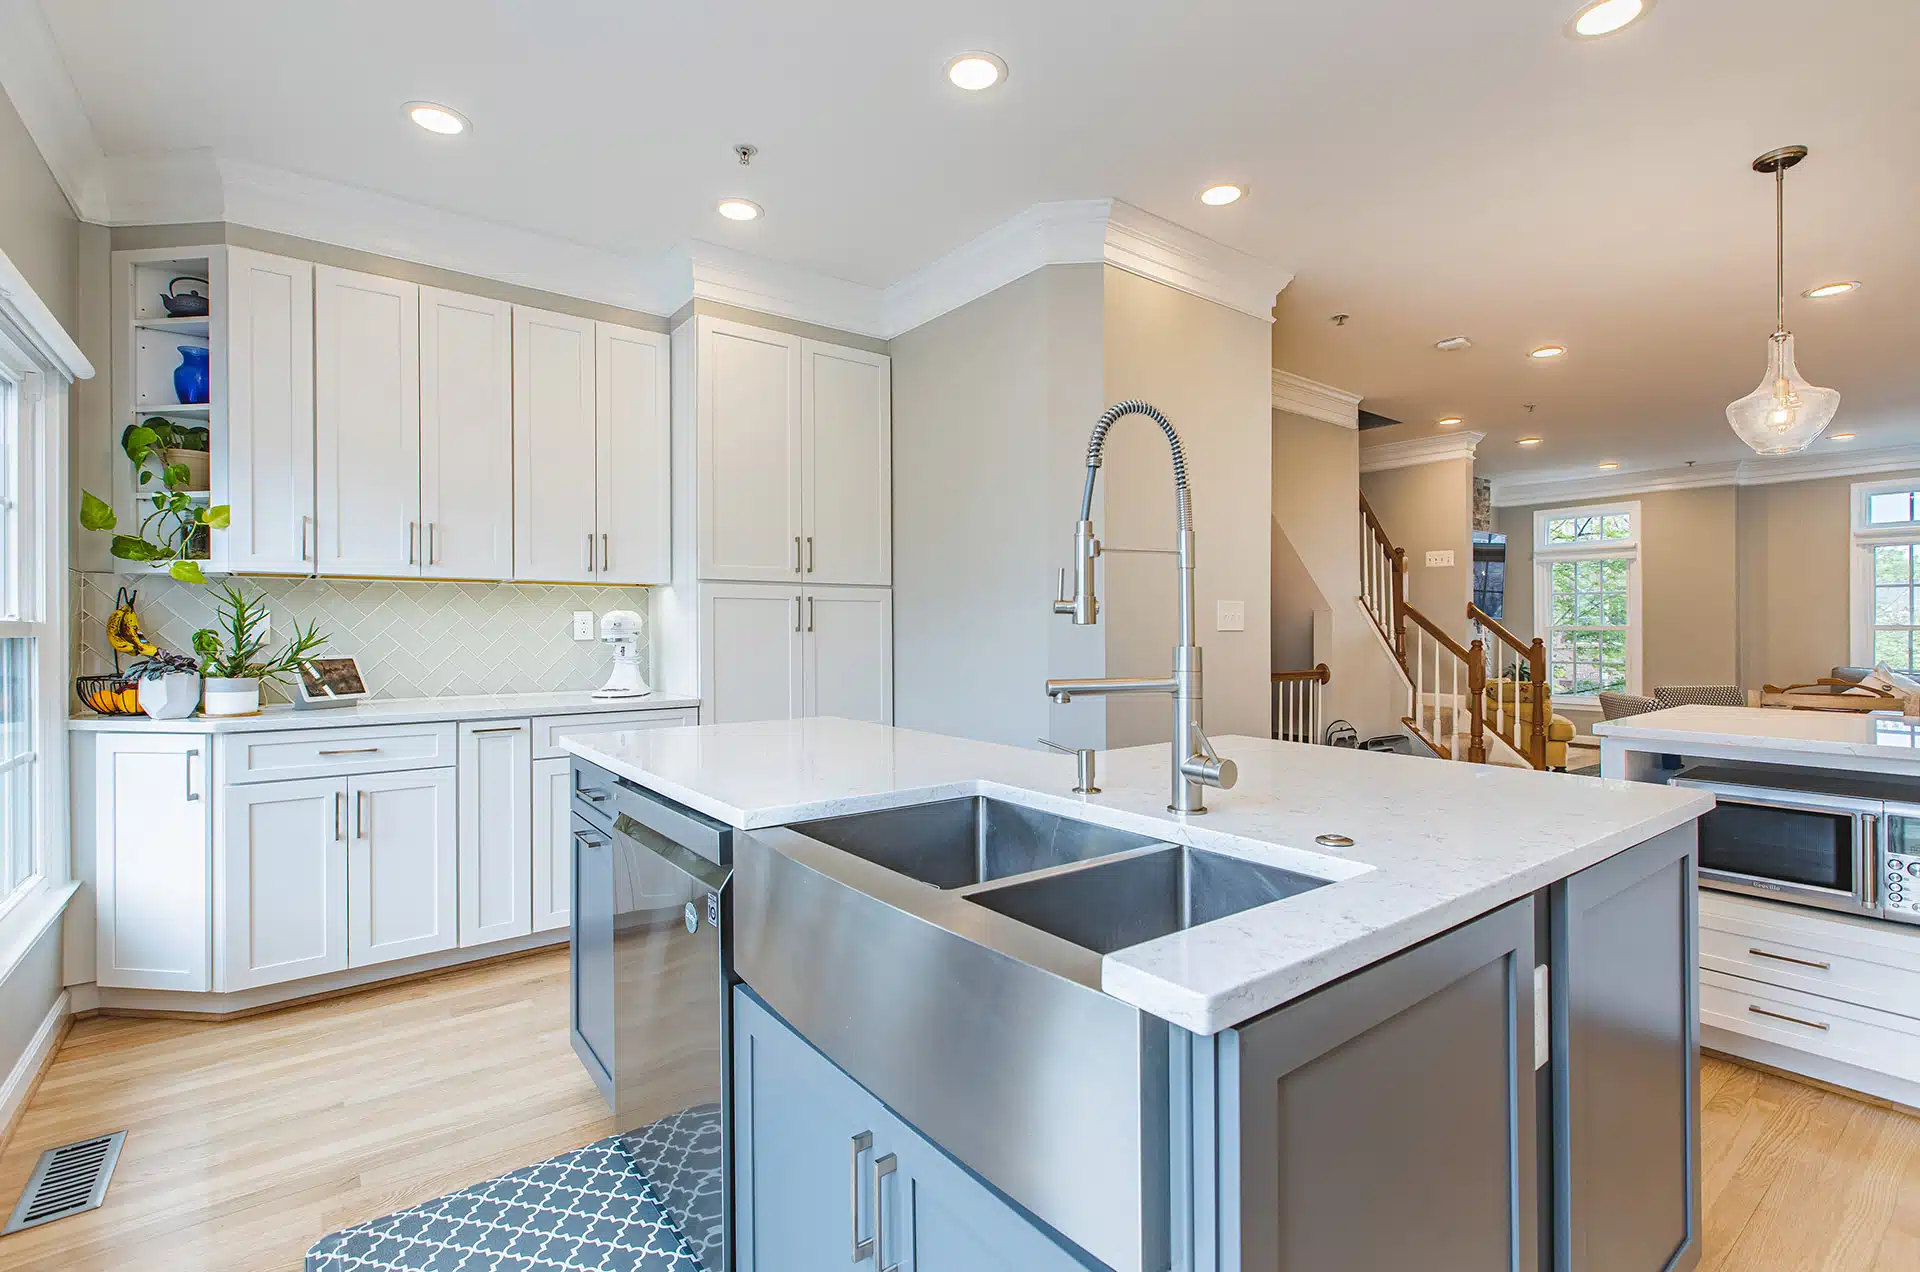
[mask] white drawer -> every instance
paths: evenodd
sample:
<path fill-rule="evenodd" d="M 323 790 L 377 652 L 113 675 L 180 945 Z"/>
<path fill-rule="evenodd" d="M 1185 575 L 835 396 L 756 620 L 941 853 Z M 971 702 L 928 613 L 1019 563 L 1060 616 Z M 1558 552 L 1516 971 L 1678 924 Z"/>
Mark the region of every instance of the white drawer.
<path fill-rule="evenodd" d="M 1700 914 L 1702 968 L 1913 1018 L 1920 1018 L 1920 927 L 1838 915 L 1773 902 L 1702 892 Z"/>
<path fill-rule="evenodd" d="M 664 728 L 698 724 L 698 713 L 695 708 L 586 713 L 539 717 L 534 720 L 534 759 L 559 757 L 568 754 L 561 748 L 561 738 L 571 735 L 627 729 Z"/>
<path fill-rule="evenodd" d="M 228 735 L 221 739 L 224 784 L 236 785 L 259 782 L 453 766 L 456 761 L 456 725 L 450 722 Z"/>
<path fill-rule="evenodd" d="M 1920 1082 L 1920 1020 L 1705 970 L 1701 974 L 1701 1023 L 1909 1081 Z"/>

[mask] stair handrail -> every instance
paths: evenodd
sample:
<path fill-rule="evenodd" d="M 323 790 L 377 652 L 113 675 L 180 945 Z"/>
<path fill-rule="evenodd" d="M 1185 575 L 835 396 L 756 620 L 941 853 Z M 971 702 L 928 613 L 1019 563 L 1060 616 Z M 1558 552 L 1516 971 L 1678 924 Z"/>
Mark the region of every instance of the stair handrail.
<path fill-rule="evenodd" d="M 1477 639 L 1469 646 L 1463 645 L 1411 604 L 1403 603 L 1400 608 L 1404 618 L 1411 621 L 1463 664 L 1467 671 L 1468 690 L 1465 704 L 1469 720 L 1468 761 L 1475 763 L 1486 763 L 1484 704 L 1485 678 L 1485 653 L 1483 641 Z M 1414 705 L 1416 721 L 1423 705 L 1416 699 Z M 1428 737 L 1416 727 L 1416 731 L 1426 742 Z M 1418 693 L 1419 679 L 1415 676 L 1415 692 Z"/>
<path fill-rule="evenodd" d="M 1309 669 L 1275 670 L 1271 672 L 1271 732 L 1274 740 L 1281 740 L 1283 733 L 1304 734 L 1308 741 L 1318 741 L 1323 717 L 1323 706 L 1316 688 L 1289 692 L 1286 686 L 1293 685 L 1323 686 L 1330 682 L 1331 670 L 1328 664 L 1322 662 Z"/>
<path fill-rule="evenodd" d="M 1271 674 L 1272 683 L 1279 683 L 1316 680 L 1323 685 L 1330 681 L 1330 667 L 1324 662 L 1311 669 L 1274 671 Z"/>
<path fill-rule="evenodd" d="M 1469 602 L 1467 609 L 1468 619 L 1527 660 L 1531 683 L 1542 688 L 1530 695 L 1529 711 L 1530 721 L 1528 744 L 1524 750 L 1517 745 L 1511 729 L 1500 730 L 1499 719 L 1505 712 L 1496 712 L 1495 731 L 1507 744 L 1523 754 L 1536 770 L 1545 770 L 1548 720 L 1545 688 L 1547 681 L 1545 646 L 1543 640 L 1537 637 L 1526 643 L 1476 604 Z M 1518 707 L 1518 689 L 1516 684 L 1515 699 Z"/>
<path fill-rule="evenodd" d="M 1388 589 L 1386 622 L 1382 632 L 1392 645 L 1396 656 L 1404 665 L 1406 656 L 1405 614 L 1407 590 L 1407 563 L 1405 550 L 1394 545 L 1365 497 L 1362 493 L 1358 498 L 1364 530 L 1371 538 L 1372 553 L 1367 568 L 1376 568 L 1379 561 L 1384 558 L 1388 575 L 1383 581 Z M 1363 579 L 1363 595 L 1367 581 Z"/>

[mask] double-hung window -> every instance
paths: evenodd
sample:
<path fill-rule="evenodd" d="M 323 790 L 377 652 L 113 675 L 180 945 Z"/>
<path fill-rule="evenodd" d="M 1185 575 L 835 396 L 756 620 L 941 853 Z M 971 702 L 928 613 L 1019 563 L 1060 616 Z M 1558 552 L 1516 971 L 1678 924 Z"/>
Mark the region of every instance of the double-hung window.
<path fill-rule="evenodd" d="M 1914 675 L 1920 667 L 1920 484 L 1910 479 L 1904 482 L 1857 483 L 1851 491 L 1853 560 L 1851 573 L 1850 660 L 1857 665 L 1885 665 L 1903 674 Z"/>
<path fill-rule="evenodd" d="M 1639 693 L 1641 612 L 1639 568 L 1640 509 L 1637 502 L 1537 511 L 1534 518 L 1535 628 L 1545 642 L 1548 678 L 1552 695 L 1558 701 L 1574 705 L 1591 704 L 1599 691 Z"/>
<path fill-rule="evenodd" d="M 0 914 L 11 908 L 51 866 L 45 851 L 49 818 L 63 812 L 50 797 L 45 751 L 63 742 L 45 704 L 44 655 L 61 647 L 62 637 L 47 604 L 47 562 L 44 526 L 47 448 L 42 426 L 45 397 L 42 373 L 21 348 L 0 335 Z M 63 701 L 62 683 L 52 688 L 56 701 Z"/>

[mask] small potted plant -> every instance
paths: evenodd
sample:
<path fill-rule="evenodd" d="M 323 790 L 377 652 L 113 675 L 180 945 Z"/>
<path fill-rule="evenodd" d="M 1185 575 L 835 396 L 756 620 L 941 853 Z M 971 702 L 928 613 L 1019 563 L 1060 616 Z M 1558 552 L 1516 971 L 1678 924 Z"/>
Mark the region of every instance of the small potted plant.
<path fill-rule="evenodd" d="M 152 718 L 166 720 L 182 719 L 190 715 L 200 703 L 201 681 L 198 663 L 193 657 L 176 652 L 161 650 L 134 663 L 127 675 L 138 682 L 138 702 L 141 709 Z"/>
<path fill-rule="evenodd" d="M 232 586 L 223 586 L 216 604 L 218 626 L 195 632 L 192 645 L 202 661 L 201 670 L 205 677 L 203 712 L 209 716 L 238 716 L 256 714 L 260 711 L 260 685 L 263 680 L 280 681 L 293 674 L 328 641 L 311 622 L 304 630 L 296 622 L 291 640 L 275 654 L 267 655 L 266 623 L 267 606 L 264 598 L 251 599 Z"/>
<path fill-rule="evenodd" d="M 192 492 L 206 490 L 209 484 L 207 428 L 179 426 L 159 415 L 127 428 L 122 435 L 122 448 L 135 469 L 135 504 L 142 514 L 134 534 L 113 533 L 109 551 L 117 559 L 166 566 L 174 579 L 197 584 L 207 581 L 199 561 L 207 556 L 211 531 L 228 529 L 231 514 L 229 505 L 197 506 Z M 83 490 L 79 516 L 83 529 L 110 533 L 117 529 L 117 516 L 109 503 Z M 150 488 L 157 475 L 160 489 Z"/>

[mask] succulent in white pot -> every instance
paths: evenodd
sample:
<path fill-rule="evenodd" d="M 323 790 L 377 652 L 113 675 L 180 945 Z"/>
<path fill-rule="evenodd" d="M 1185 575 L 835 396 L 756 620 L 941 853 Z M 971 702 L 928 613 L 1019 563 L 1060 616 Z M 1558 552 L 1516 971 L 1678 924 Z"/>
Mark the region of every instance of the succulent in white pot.
<path fill-rule="evenodd" d="M 294 625 L 292 640 L 274 654 L 267 654 L 266 626 L 267 610 L 265 598 L 251 598 L 230 585 L 222 586 L 216 605 L 216 627 L 198 630 L 193 636 L 194 651 L 200 656 L 205 680 L 203 711 L 208 716 L 250 715 L 260 711 L 260 685 L 263 680 L 283 681 L 317 653 L 329 638 L 317 631 L 317 624 Z"/>
<path fill-rule="evenodd" d="M 130 668 L 129 675 L 138 681 L 138 701 L 142 710 L 152 718 L 164 720 L 180 719 L 191 715 L 201 701 L 201 680 L 197 661 L 188 655 L 162 650 L 137 662 Z"/>

